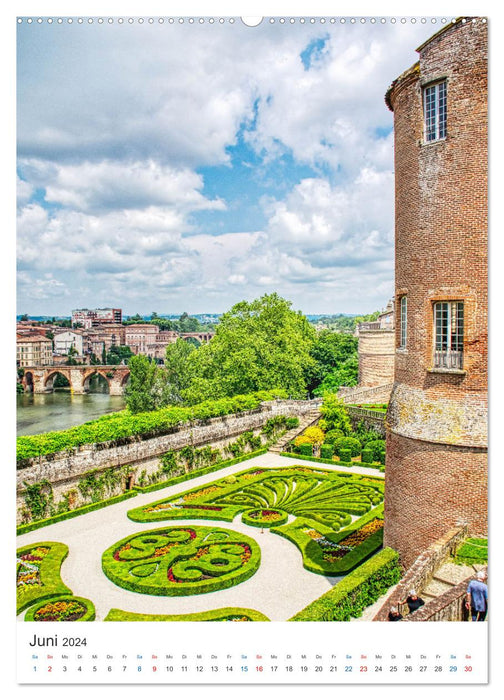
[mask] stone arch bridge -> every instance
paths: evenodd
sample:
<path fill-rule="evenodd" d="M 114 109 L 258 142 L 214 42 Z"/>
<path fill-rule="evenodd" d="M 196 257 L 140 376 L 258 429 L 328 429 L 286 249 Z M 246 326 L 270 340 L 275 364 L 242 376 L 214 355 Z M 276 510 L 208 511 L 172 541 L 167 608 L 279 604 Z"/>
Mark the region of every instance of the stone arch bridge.
<path fill-rule="evenodd" d="M 21 381 L 26 391 L 31 391 L 37 394 L 53 391 L 53 383 L 57 374 L 64 376 L 69 382 L 71 391 L 76 394 L 84 394 L 88 392 L 92 376 L 100 376 L 104 378 L 108 385 L 110 395 L 122 395 L 130 374 L 128 366 L 109 366 L 105 365 L 77 366 L 63 366 L 36 366 L 24 368 L 24 375 Z"/>

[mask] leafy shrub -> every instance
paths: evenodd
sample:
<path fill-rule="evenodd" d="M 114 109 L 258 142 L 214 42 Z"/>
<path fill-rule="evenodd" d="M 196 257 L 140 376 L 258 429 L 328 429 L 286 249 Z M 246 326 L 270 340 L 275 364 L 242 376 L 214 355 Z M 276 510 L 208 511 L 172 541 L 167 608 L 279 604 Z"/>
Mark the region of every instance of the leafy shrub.
<path fill-rule="evenodd" d="M 368 449 L 363 449 L 361 455 L 361 461 L 365 463 L 371 463 L 376 460 L 373 459 L 373 451 Z"/>
<path fill-rule="evenodd" d="M 328 444 L 322 444 L 320 450 L 320 457 L 323 458 L 331 460 L 333 458 L 334 450 L 332 445 Z"/>
<path fill-rule="evenodd" d="M 299 418 L 295 417 L 287 417 L 285 421 L 285 426 L 287 430 L 290 430 L 298 427 L 299 425 Z"/>
<path fill-rule="evenodd" d="M 261 613 L 253 609 L 228 607 L 230 608 L 221 608 L 200 613 L 190 613 L 179 615 L 146 614 L 129 612 L 114 608 L 110 610 L 104 620 L 117 622 L 120 621 L 216 621 L 235 620 L 237 619 L 245 621 L 270 621 L 267 617 Z"/>
<path fill-rule="evenodd" d="M 350 450 L 342 448 L 339 451 L 339 456 L 341 461 L 344 462 L 350 462 L 351 460 L 352 455 L 351 454 L 351 450 Z"/>
<path fill-rule="evenodd" d="M 350 450 L 352 457 L 356 457 L 360 454 L 362 447 L 360 442 L 358 439 L 351 437 L 343 437 L 335 440 L 334 444 L 334 448 L 337 454 L 341 457 L 340 451 L 343 449 L 346 450 Z"/>
<path fill-rule="evenodd" d="M 344 433 L 340 430 L 338 429 L 334 429 L 327 432 L 325 438 L 325 443 L 334 445 L 335 440 L 336 440 L 341 437 L 344 437 Z"/>
<path fill-rule="evenodd" d="M 306 443 L 299 446 L 299 451 L 301 455 L 305 455 L 312 456 L 313 452 L 313 448 L 311 443 Z"/>
<path fill-rule="evenodd" d="M 325 430 L 329 431 L 335 429 L 341 430 L 347 436 L 351 431 L 351 424 L 350 419 L 344 405 L 343 400 L 339 398 L 333 393 L 328 393 L 324 394 L 323 403 L 320 409 L 324 422 L 323 425 Z"/>
<path fill-rule="evenodd" d="M 324 442 L 324 432 L 320 428 L 316 427 L 308 427 L 303 433 L 303 434 L 295 439 L 295 444 L 299 445 L 308 443 L 312 445 L 318 444 L 319 445 Z"/>
<path fill-rule="evenodd" d="M 385 465 L 386 459 L 386 452 L 384 451 L 383 450 L 380 454 L 379 460 L 382 465 Z"/>
<path fill-rule="evenodd" d="M 380 455 L 385 449 L 385 440 L 381 439 L 375 439 L 365 444 L 366 450 L 371 450 L 373 453 L 373 461 L 380 461 Z"/>
<path fill-rule="evenodd" d="M 362 445 L 367 445 L 368 442 L 376 440 L 382 440 L 384 436 L 376 430 L 368 427 L 364 421 L 359 421 L 355 427 L 353 431 L 353 436 L 358 438 Z"/>

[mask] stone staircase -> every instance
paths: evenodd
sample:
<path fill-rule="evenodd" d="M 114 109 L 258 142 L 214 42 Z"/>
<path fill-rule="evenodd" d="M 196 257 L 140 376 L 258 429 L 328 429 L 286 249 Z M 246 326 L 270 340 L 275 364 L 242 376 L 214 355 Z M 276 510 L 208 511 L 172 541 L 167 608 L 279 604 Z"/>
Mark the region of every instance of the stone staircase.
<path fill-rule="evenodd" d="M 304 415 L 299 417 L 300 421 L 298 427 L 294 428 L 283 434 L 277 442 L 269 448 L 269 451 L 278 454 L 286 450 L 287 445 L 307 428 L 314 424 L 321 418 L 320 410 L 314 409 Z"/>
<path fill-rule="evenodd" d="M 426 604 L 442 595 L 452 588 L 460 583 L 469 577 L 474 576 L 477 569 L 469 565 L 460 565 L 450 562 L 446 562 L 439 568 L 435 572 L 430 582 L 421 591 L 417 591 L 418 595 L 424 600 Z"/>

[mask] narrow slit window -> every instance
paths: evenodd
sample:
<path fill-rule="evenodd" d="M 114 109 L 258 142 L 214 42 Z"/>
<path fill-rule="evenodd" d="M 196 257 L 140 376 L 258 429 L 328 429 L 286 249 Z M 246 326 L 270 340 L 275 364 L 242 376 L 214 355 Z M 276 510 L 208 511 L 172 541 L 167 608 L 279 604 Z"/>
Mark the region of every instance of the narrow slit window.
<path fill-rule="evenodd" d="M 402 296 L 400 300 L 400 343 L 399 347 L 402 349 L 406 348 L 407 338 L 407 296 Z"/>
<path fill-rule="evenodd" d="M 445 139 L 447 131 L 447 99 L 446 80 L 427 87 L 424 90 L 425 137 L 426 142 Z"/>

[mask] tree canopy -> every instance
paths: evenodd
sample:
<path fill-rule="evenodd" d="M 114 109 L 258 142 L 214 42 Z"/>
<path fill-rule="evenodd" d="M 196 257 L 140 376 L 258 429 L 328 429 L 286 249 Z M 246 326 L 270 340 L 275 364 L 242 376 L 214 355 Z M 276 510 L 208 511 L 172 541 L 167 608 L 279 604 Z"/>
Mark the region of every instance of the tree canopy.
<path fill-rule="evenodd" d="M 306 374 L 313 361 L 310 355 L 310 350 L 316 339 L 316 332 L 301 312 L 292 310 L 290 302 L 273 293 L 250 302 L 243 301 L 236 304 L 220 318 L 215 335 L 209 343 L 202 346 L 189 356 L 191 383 L 184 397 L 191 403 L 211 397 L 220 397 L 282 387 L 292 398 L 304 398 L 306 394 Z"/>

